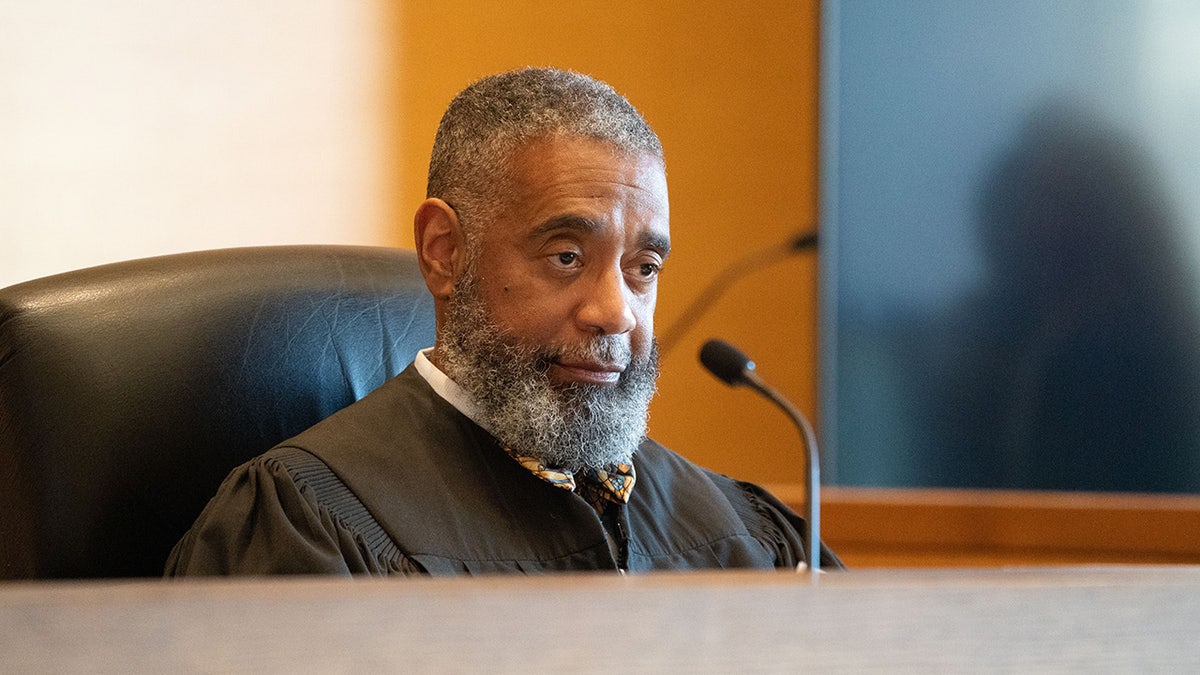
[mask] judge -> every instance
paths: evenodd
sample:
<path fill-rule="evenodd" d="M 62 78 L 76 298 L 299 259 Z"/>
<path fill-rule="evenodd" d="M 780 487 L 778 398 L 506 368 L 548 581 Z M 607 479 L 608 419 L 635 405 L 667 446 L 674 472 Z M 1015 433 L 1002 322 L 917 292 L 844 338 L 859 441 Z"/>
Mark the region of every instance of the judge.
<path fill-rule="evenodd" d="M 355 404 L 233 471 L 170 556 L 167 574 L 428 574 L 535 573 L 572 570 L 644 571 L 719 568 L 795 568 L 804 562 L 803 520 L 759 487 L 707 471 L 646 437 L 647 410 L 659 371 L 652 323 L 659 275 L 670 252 L 669 213 L 663 153 L 659 140 L 640 114 L 611 87 L 586 76 L 553 69 L 523 69 L 484 78 L 453 99 L 438 128 L 430 165 L 427 198 L 415 211 L 415 242 L 421 270 L 436 307 L 436 341 L 407 369 Z M 826 549 L 822 567 L 841 565 Z"/>

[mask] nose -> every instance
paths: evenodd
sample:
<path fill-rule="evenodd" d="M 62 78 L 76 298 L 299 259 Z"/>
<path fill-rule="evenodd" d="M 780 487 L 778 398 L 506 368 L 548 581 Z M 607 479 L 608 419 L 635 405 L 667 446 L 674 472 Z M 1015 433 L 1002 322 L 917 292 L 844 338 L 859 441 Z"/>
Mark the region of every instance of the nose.
<path fill-rule="evenodd" d="M 630 332 L 637 326 L 637 319 L 633 307 L 633 293 L 627 284 L 623 273 L 619 266 L 599 272 L 591 283 L 587 285 L 577 313 L 577 320 L 581 329 L 587 332 L 602 335 L 616 335 Z"/>

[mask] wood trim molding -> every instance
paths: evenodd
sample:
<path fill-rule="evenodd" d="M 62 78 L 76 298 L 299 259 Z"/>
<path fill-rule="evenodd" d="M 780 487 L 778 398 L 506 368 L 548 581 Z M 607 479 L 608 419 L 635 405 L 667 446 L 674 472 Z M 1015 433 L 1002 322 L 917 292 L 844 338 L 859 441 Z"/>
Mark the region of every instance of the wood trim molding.
<path fill-rule="evenodd" d="M 1200 496 L 948 489 L 853 488 L 832 486 L 822 490 L 822 538 L 852 567 L 918 567 L 1125 563 L 1152 564 L 1200 563 Z M 796 484 L 770 486 L 771 491 L 798 512 L 803 513 L 804 486 Z"/>

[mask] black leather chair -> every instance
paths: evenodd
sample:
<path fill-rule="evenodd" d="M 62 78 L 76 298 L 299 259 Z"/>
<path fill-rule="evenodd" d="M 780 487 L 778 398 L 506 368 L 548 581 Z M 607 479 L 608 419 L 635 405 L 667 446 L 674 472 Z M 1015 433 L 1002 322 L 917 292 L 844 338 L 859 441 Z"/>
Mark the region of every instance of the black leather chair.
<path fill-rule="evenodd" d="M 179 254 L 107 265 L 30 281 L 0 290 L 0 579 L 158 576 L 172 545 L 190 525 L 230 469 L 358 399 L 407 366 L 420 348 L 433 345 L 434 310 L 412 252 L 385 248 L 329 246 L 290 246 L 232 249 Z"/>

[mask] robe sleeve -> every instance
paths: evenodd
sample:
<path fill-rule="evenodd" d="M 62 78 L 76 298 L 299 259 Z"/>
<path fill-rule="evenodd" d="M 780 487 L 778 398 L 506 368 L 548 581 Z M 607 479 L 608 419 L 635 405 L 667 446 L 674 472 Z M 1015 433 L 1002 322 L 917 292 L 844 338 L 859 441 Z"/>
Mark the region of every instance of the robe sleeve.
<path fill-rule="evenodd" d="M 753 513 L 742 512 L 742 517 L 751 536 L 775 555 L 776 566 L 782 568 L 794 568 L 807 559 L 804 533 L 807 529 L 806 521 L 770 493 L 755 484 L 735 480 L 731 482 L 744 497 Z M 846 568 L 842 562 L 831 549 L 820 542 L 820 568 L 833 570 Z"/>
<path fill-rule="evenodd" d="M 293 474 L 280 458 L 267 454 L 237 468 L 228 476 L 192 527 L 170 554 L 165 571 L 167 576 L 204 575 L 256 575 L 301 574 L 343 575 L 362 574 L 378 575 L 419 573 L 419 568 L 392 545 L 379 547 L 378 537 L 367 537 L 320 498 L 319 489 Z"/>

